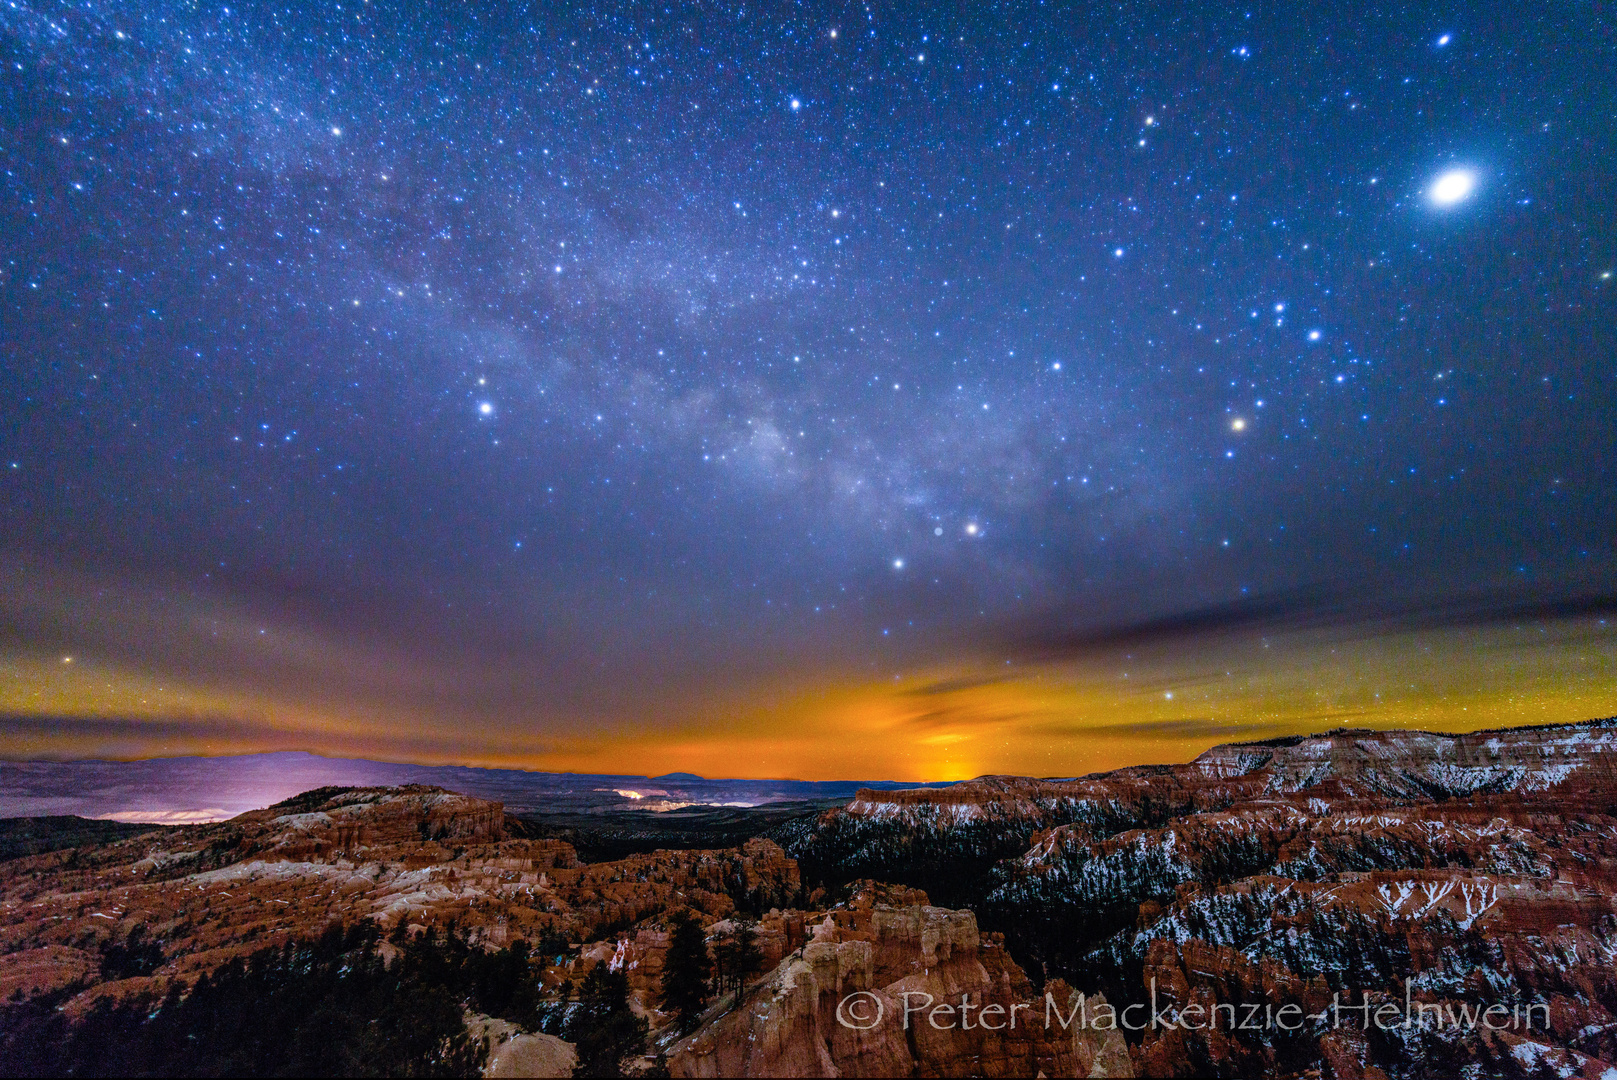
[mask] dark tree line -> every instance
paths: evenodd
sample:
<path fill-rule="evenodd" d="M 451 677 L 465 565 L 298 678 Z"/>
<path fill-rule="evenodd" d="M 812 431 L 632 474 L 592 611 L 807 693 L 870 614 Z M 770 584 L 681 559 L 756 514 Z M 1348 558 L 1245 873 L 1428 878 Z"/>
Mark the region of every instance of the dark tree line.
<path fill-rule="evenodd" d="M 471 1039 L 464 1022 L 463 1006 L 528 1026 L 538 1025 L 537 966 L 523 941 L 492 954 L 470 946 L 454 930 L 393 938 L 400 955 L 384 963 L 377 927 L 369 923 L 346 928 L 334 925 L 320 938 L 263 949 L 203 977 L 186 995 L 175 983 L 166 996 L 115 1003 L 105 1000 L 72 1024 L 55 1007 L 78 988 L 0 1007 L 0 1075 L 241 1076 L 471 1076 L 479 1074 L 487 1049 Z M 136 934 L 128 942 L 108 949 L 105 964 L 114 973 L 137 971 L 151 962 L 151 944 Z"/>
<path fill-rule="evenodd" d="M 369 922 L 347 927 L 333 925 L 322 936 L 258 950 L 203 977 L 187 991 L 173 982 L 165 996 L 102 1001 L 75 1022 L 57 1008 L 84 986 L 0 1005 L 0 1076 L 476 1076 L 489 1052 L 465 1028 L 464 1010 L 500 1017 L 531 1031 L 546 1031 L 576 1044 L 579 1076 L 618 1076 L 621 1060 L 643 1050 L 647 1023 L 630 1008 L 628 978 L 600 963 L 577 988 L 564 982 L 561 1002 L 540 998 L 540 975 L 570 947 L 558 934 L 489 952 L 469 944 L 453 927 L 410 935 L 400 926 L 387 941 L 397 953 L 387 961 L 378 928 Z M 663 1007 L 677 1016 L 681 1032 L 692 1030 L 715 994 L 739 993 L 764 962 L 749 925 L 709 943 L 697 917 L 687 910 L 674 915 L 662 986 Z M 150 973 L 165 961 L 161 947 L 138 931 L 103 948 L 103 978 L 116 979 Z"/>

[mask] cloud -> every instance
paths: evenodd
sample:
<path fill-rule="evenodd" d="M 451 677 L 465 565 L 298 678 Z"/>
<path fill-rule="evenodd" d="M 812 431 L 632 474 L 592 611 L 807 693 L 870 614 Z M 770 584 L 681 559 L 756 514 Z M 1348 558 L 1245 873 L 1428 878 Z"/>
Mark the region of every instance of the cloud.
<path fill-rule="evenodd" d="M 929 681 L 913 687 L 906 688 L 905 693 L 916 696 L 927 696 L 947 694 L 999 684 L 1007 680 L 1002 676 L 960 676 Z"/>
<path fill-rule="evenodd" d="M 99 740 L 127 738 L 154 739 L 184 738 L 195 739 L 275 739 L 286 735 L 267 724 L 229 717 L 159 718 L 0 714 L 0 747 L 30 738 Z"/>
<path fill-rule="evenodd" d="M 1315 586 L 1157 615 L 1131 622 L 1086 625 L 1079 616 L 1061 612 L 1050 613 L 1006 631 L 1005 646 L 1015 653 L 1035 660 L 1057 660 L 1095 653 L 1249 635 L 1328 629 L 1346 630 L 1354 637 L 1418 630 L 1455 629 L 1617 616 L 1617 594 L 1606 592 L 1574 592 L 1548 598 L 1529 597 L 1517 590 L 1497 590 L 1444 597 L 1359 600 L 1346 590 Z"/>
<path fill-rule="evenodd" d="M 1294 735 L 1301 729 L 1309 731 L 1322 730 L 1328 726 L 1349 726 L 1352 721 L 1369 717 L 1365 710 L 1339 710 L 1311 715 L 1301 715 L 1273 721 L 1195 717 L 1149 720 L 1133 720 L 1115 723 L 1087 724 L 1080 722 L 1044 725 L 1030 729 L 1030 734 L 1066 735 L 1075 738 L 1124 738 L 1147 741 L 1154 740 L 1184 741 L 1215 740 L 1219 743 L 1242 743 L 1274 737 Z"/>

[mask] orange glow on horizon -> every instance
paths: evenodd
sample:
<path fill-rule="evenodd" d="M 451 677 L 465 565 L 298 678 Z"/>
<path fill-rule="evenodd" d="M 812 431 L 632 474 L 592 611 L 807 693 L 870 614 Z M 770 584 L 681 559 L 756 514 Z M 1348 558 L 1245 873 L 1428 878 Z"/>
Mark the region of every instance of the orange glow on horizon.
<path fill-rule="evenodd" d="M 759 697 L 774 705 L 687 705 L 654 725 L 619 722 L 591 727 L 497 717 L 449 718 L 362 701 L 342 702 L 238 691 L 125 675 L 82 657 L 67 666 L 57 656 L 0 664 L 0 710 L 12 719 L 0 732 L 0 752 L 9 757 L 153 757 L 305 749 L 330 756 L 572 772 L 656 775 L 680 770 L 710 777 L 920 781 L 964 779 L 988 773 L 1052 776 L 1078 775 L 1127 765 L 1184 761 L 1215 744 L 1357 726 L 1457 731 L 1529 723 L 1569 722 L 1617 713 L 1617 643 L 1604 627 L 1568 622 L 1546 626 L 1399 633 L 1353 640 L 1328 631 L 1242 638 L 1014 668 L 960 663 L 897 681 L 824 681 L 817 689 Z"/>

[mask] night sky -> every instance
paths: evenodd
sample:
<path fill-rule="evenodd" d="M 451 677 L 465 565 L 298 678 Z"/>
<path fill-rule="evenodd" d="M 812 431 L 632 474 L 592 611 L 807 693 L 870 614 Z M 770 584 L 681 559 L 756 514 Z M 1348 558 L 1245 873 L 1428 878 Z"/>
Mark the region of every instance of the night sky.
<path fill-rule="evenodd" d="M 1185 756 L 1219 740 L 1358 724 L 1461 728 L 1617 713 L 1617 226 L 1617 30 L 1596 4 L 733 6 L 12 2 L 0 9 L 0 746 L 6 756 L 143 755 L 298 748 L 382 758 L 725 775 L 951 778 L 992 770 L 1050 774 Z"/>

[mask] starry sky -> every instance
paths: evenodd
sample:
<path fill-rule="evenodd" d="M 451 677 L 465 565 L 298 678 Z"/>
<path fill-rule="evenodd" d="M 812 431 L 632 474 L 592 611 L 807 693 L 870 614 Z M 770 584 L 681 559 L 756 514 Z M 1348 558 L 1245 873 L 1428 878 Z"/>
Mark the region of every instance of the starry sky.
<path fill-rule="evenodd" d="M 1217 741 L 1354 724 L 1459 728 L 1617 713 L 1617 277 L 1617 33 L 1595 4 L 650 5 L 6 0 L 0 26 L 0 753 L 15 758 L 285 750 L 606 771 L 947 780 L 992 770 L 1052 774 L 1187 756 Z"/>

